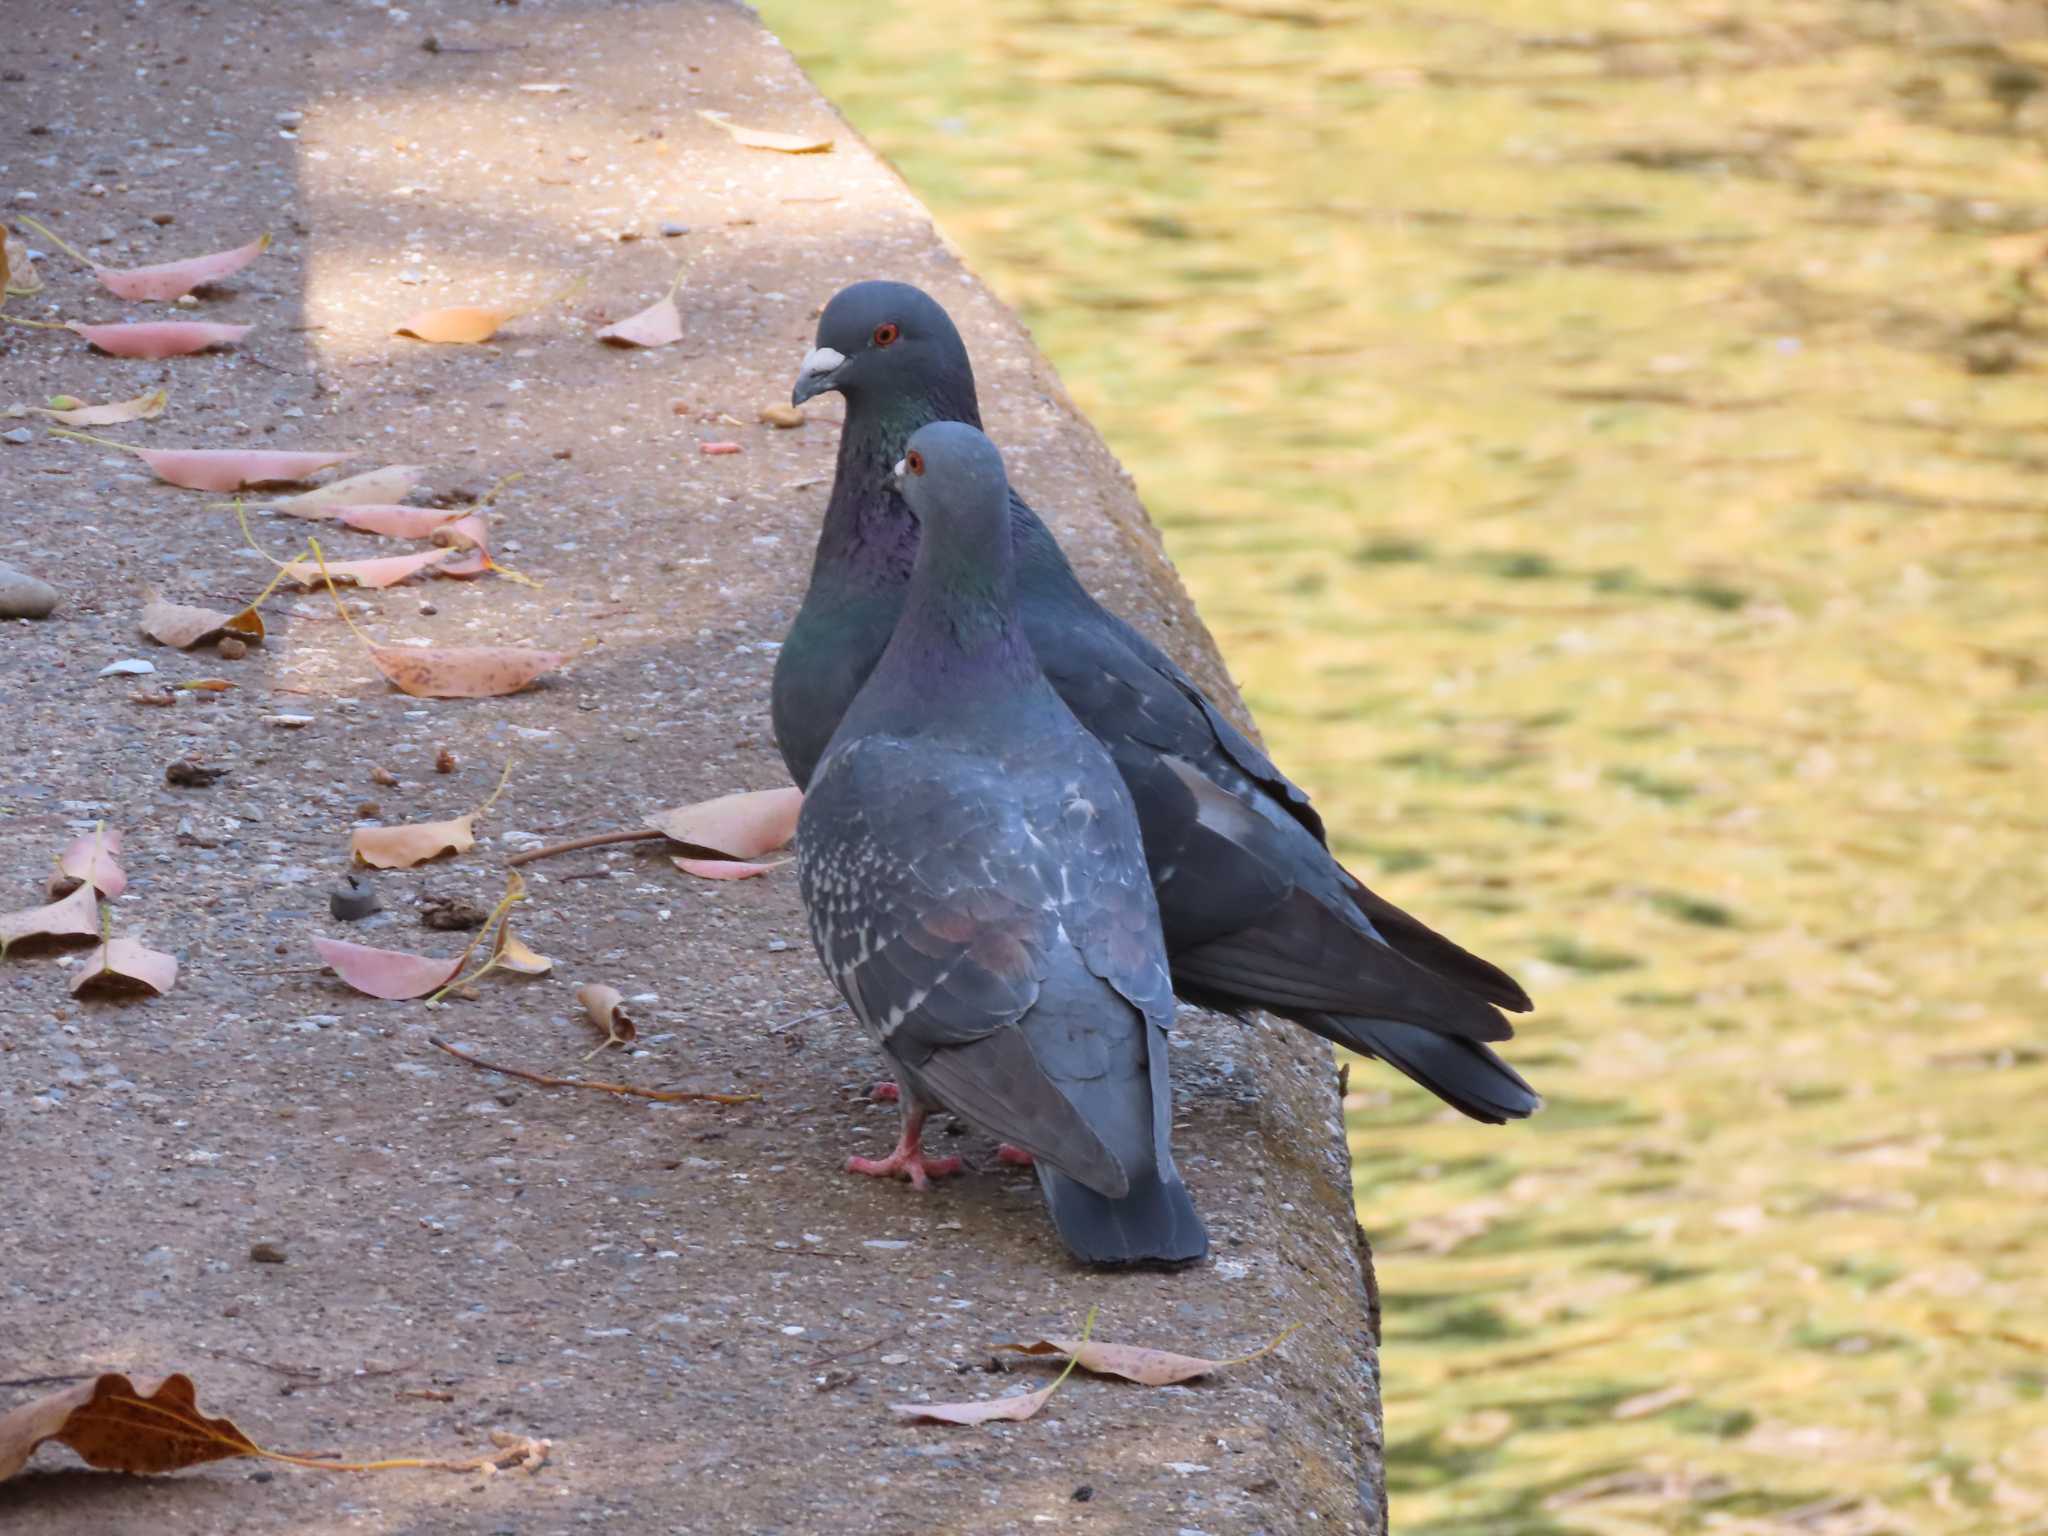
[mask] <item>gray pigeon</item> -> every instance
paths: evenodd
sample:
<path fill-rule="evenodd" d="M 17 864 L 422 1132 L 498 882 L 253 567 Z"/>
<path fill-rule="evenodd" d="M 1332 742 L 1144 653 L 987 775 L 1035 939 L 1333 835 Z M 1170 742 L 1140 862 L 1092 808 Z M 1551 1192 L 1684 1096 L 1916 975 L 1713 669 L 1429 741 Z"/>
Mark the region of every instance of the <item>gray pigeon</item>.
<path fill-rule="evenodd" d="M 1529 997 L 1513 979 L 1371 891 L 1335 861 L 1308 798 L 1210 702 L 1171 659 L 1085 592 L 1043 521 L 1013 492 L 1008 507 L 1021 625 L 1052 687 L 1112 756 L 1137 807 L 1177 991 L 1186 999 L 1235 1013 L 1266 1009 L 1356 1051 L 1383 1059 L 1470 1117 L 1494 1123 L 1526 1116 L 1541 1103 L 1532 1087 L 1487 1045 L 1513 1035 L 1498 1009 L 1528 1010 Z M 773 724 L 791 777 L 804 786 L 895 627 L 918 548 L 918 523 L 889 474 L 910 436 L 932 421 L 980 422 L 973 376 L 963 343 L 945 310 L 914 286 L 866 281 L 843 290 L 826 307 L 792 395 L 796 402 L 833 390 L 847 401 L 837 469 L 803 606 L 778 658 L 773 687 Z"/>
<path fill-rule="evenodd" d="M 1167 1031 L 1175 1004 L 1135 810 L 1112 761 L 1047 684 L 1017 618 L 1006 479 L 998 451 L 976 428 L 940 422 L 911 436 L 900 466 L 904 497 L 925 529 L 893 634 L 810 775 L 797 834 L 799 879 L 815 945 L 836 986 L 884 1052 L 899 1086 L 903 1133 L 890 1157 L 849 1160 L 849 1171 L 925 1181 L 958 1168 L 958 1159 L 925 1159 L 920 1138 L 929 1109 L 941 1106 L 1033 1159 L 1054 1224 L 1074 1255 L 1090 1264 L 1184 1264 L 1207 1253 L 1207 1235 L 1171 1158 Z"/>

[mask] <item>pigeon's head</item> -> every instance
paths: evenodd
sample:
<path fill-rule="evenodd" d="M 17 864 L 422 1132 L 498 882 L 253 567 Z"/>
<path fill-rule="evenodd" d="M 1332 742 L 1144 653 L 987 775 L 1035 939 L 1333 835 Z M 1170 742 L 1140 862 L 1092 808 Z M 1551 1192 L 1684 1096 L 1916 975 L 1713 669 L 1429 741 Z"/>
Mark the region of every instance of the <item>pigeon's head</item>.
<path fill-rule="evenodd" d="M 926 542 L 940 541 L 965 550 L 985 553 L 996 546 L 1008 525 L 1008 484 L 1002 459 L 995 445 L 978 429 L 961 422 L 933 422 L 913 433 L 895 470 L 899 491 L 923 528 Z"/>
<path fill-rule="evenodd" d="M 943 308 L 927 294 L 912 285 L 887 281 L 863 281 L 842 290 L 828 304 L 820 317 L 815 346 L 803 361 L 791 395 L 795 405 L 827 391 L 839 391 L 849 400 L 930 395 L 935 382 L 963 377 L 972 400 L 971 371 L 961 337 Z"/>

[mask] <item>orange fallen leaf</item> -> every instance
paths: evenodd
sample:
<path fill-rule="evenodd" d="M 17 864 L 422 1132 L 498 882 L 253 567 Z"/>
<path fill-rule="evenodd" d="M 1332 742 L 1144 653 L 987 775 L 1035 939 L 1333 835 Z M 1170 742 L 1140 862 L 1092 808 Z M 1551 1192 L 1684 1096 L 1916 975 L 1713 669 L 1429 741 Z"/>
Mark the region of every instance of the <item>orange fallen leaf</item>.
<path fill-rule="evenodd" d="M 751 860 L 785 846 L 793 838 L 802 803 L 802 792 L 792 786 L 778 789 L 730 794 L 685 807 L 661 811 L 649 816 L 645 824 L 672 840 L 738 860 Z"/>
<path fill-rule="evenodd" d="M 409 493 L 424 475 L 424 466 L 392 465 L 342 478 L 297 495 L 266 504 L 273 510 L 304 518 L 328 518 L 337 516 L 336 508 L 396 503 Z"/>
<path fill-rule="evenodd" d="M 307 451 L 224 449 L 146 449 L 93 435 L 60 428 L 52 430 L 52 435 L 133 454 L 142 459 L 159 479 L 181 487 L 229 493 L 253 486 L 299 481 L 342 460 L 348 454 Z"/>
<path fill-rule="evenodd" d="M 254 326 L 201 322 L 161 321 L 89 325 L 74 322 L 64 326 L 89 342 L 95 348 L 115 356 L 155 360 L 199 353 L 217 346 L 238 344 Z"/>
<path fill-rule="evenodd" d="M 0 916 L 0 960 L 18 942 L 39 940 L 67 944 L 82 938 L 99 940 L 100 930 L 97 893 L 91 884 L 81 884 L 67 896 L 42 906 Z"/>
<path fill-rule="evenodd" d="M 513 647 L 434 647 L 402 648 L 371 644 L 368 648 L 374 664 L 399 691 L 417 697 L 450 698 L 494 697 L 517 692 L 569 659 L 569 653 Z"/>
<path fill-rule="evenodd" d="M 509 918 L 500 923 L 494 952 L 499 966 L 522 975 L 546 975 L 552 971 L 555 962 L 532 949 L 509 930 Z"/>
<path fill-rule="evenodd" d="M 906 1421 L 964 1425 L 977 1425 L 995 1421 L 1023 1421 L 1033 1417 L 1073 1372 L 1077 1361 L 1070 1359 L 1066 1367 L 1051 1384 L 1034 1392 L 973 1402 L 938 1404 L 890 1404 L 890 1411 Z M 1092 1332 L 1097 1309 L 1090 1307 L 1080 1340 L 1084 1343 Z"/>
<path fill-rule="evenodd" d="M 701 878 L 716 880 L 740 880 L 762 876 L 793 861 L 785 859 L 768 862 L 754 862 L 720 859 L 708 859 L 677 855 L 671 857 L 672 863 L 682 872 Z"/>
<path fill-rule="evenodd" d="M 467 852 L 474 844 L 474 823 L 501 795 L 512 768 L 509 760 L 497 786 L 483 804 L 460 817 L 428 823 L 360 828 L 352 832 L 350 848 L 353 859 L 375 868 L 409 868 L 444 854 Z"/>
<path fill-rule="evenodd" d="M 450 958 L 423 956 L 319 937 L 312 941 L 321 959 L 350 986 L 370 996 L 388 1000 L 406 1000 L 421 997 L 444 987 L 456 977 L 465 956 Z"/>
<path fill-rule="evenodd" d="M 1243 1364 L 1267 1354 L 1298 1328 L 1298 1324 L 1288 1328 L 1263 1348 L 1242 1356 L 1219 1360 L 1191 1356 L 1152 1348 L 1079 1339 L 1045 1338 L 1029 1344 L 1004 1344 L 996 1346 L 998 1350 L 1035 1356 L 1060 1355 L 1092 1374 L 1116 1376 L 1148 1386 L 1168 1386 L 1207 1375 L 1227 1366 Z"/>
<path fill-rule="evenodd" d="M 590 1023 L 606 1036 L 596 1050 L 602 1050 L 610 1046 L 627 1044 L 637 1037 L 637 1025 L 624 1010 L 622 995 L 617 989 L 605 984 L 590 983 L 579 988 L 576 997 Z"/>
<path fill-rule="evenodd" d="M 125 401 L 101 405 L 62 409 L 43 407 L 28 407 L 34 413 L 46 416 L 72 427 L 109 425 L 154 418 L 162 413 L 167 403 L 168 388 L 160 388 L 150 393 Z"/>
<path fill-rule="evenodd" d="M 266 250 L 272 241 L 268 233 L 237 249 L 137 268 L 121 269 L 100 265 L 40 222 L 25 216 L 21 222 L 82 264 L 90 267 L 105 288 L 122 298 L 141 301 L 173 301 L 197 288 L 222 279 L 247 266 Z"/>
<path fill-rule="evenodd" d="M 456 306 L 433 309 L 416 313 L 395 329 L 394 334 L 437 344 L 473 345 L 488 341 L 504 325 L 551 306 L 581 287 L 584 279 L 579 278 L 554 295 L 533 304 L 506 306 Z"/>
<path fill-rule="evenodd" d="M 282 568 L 283 577 L 309 589 L 321 585 L 324 576 L 338 582 L 373 589 L 390 587 L 450 558 L 452 552 L 443 548 L 409 554 L 325 563 L 324 567 L 303 560 L 288 562 Z"/>
<path fill-rule="evenodd" d="M 100 823 L 93 833 L 80 836 L 58 856 L 56 872 L 49 883 L 48 894 L 54 900 L 66 896 L 83 885 L 89 885 L 109 900 L 119 897 L 126 888 L 126 876 L 116 860 L 122 848 L 119 830 Z"/>
<path fill-rule="evenodd" d="M 733 123 L 721 112 L 700 109 L 697 115 L 726 132 L 743 146 L 792 154 L 804 154 L 830 151 L 833 139 L 752 128 Z"/>
<path fill-rule="evenodd" d="M 597 332 L 597 339 L 619 346 L 650 348 L 666 345 L 681 340 L 684 333 L 676 298 L 684 273 L 679 269 L 669 289 L 658 301 L 646 308 Z"/>
<path fill-rule="evenodd" d="M 105 942 L 99 951 L 68 985 L 74 995 L 93 987 L 109 990 L 143 988 L 160 995 L 167 993 L 174 984 L 178 973 L 178 962 L 172 954 L 150 949 L 133 939 L 115 937 Z"/>
<path fill-rule="evenodd" d="M 457 510 L 394 504 L 369 504 L 338 507 L 333 515 L 346 526 L 379 535 L 402 538 L 423 538 L 462 516 Z"/>

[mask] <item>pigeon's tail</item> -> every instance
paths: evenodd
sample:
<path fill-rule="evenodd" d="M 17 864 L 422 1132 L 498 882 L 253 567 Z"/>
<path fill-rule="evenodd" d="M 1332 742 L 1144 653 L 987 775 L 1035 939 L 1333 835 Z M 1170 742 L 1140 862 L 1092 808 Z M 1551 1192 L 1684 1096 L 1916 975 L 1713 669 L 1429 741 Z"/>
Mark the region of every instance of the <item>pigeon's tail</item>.
<path fill-rule="evenodd" d="M 1483 1043 L 1396 1021 L 1341 1015 L 1315 1014 L 1302 1016 L 1300 1021 L 1332 1041 L 1391 1065 L 1468 1117 L 1493 1125 L 1527 1117 L 1542 1105 L 1540 1096 L 1513 1068 Z"/>
<path fill-rule="evenodd" d="M 1048 1209 L 1062 1240 L 1081 1262 L 1102 1266 L 1155 1265 L 1177 1267 L 1202 1259 L 1208 1251 L 1208 1234 L 1178 1173 L 1163 1178 L 1151 1169 L 1133 1179 L 1129 1193 L 1117 1200 L 1104 1197 L 1056 1170 L 1040 1158 L 1036 1166 Z"/>

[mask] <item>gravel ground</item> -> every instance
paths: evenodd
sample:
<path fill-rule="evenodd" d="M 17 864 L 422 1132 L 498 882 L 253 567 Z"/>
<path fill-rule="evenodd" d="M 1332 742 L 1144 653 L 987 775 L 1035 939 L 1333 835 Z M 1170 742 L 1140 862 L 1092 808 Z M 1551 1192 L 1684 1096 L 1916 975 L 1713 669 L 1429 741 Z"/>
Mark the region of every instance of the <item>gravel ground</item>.
<path fill-rule="evenodd" d="M 786 393 L 819 304 L 848 279 L 891 274 L 933 288 L 964 323 L 1013 473 L 1106 596 L 1227 693 L 1227 682 L 1124 477 L 1012 318 L 945 249 L 923 212 L 742 8 L 682 3 L 121 5 L 101 0 L 15 18 L 0 86 L 0 195 L 109 266 L 146 265 L 276 235 L 264 257 L 186 310 L 256 328 L 237 350 L 150 363 L 99 356 L 65 333 L 0 327 L 0 408 L 66 393 L 98 403 L 170 388 L 162 417 L 99 430 L 133 445 L 345 449 L 348 470 L 421 463 L 429 497 L 460 506 L 520 472 L 494 507 L 497 557 L 541 583 L 417 581 L 349 601 L 384 642 L 540 644 L 575 654 L 536 688 L 506 699 L 419 701 L 388 688 L 322 594 L 273 597 L 266 644 L 242 659 L 154 646 L 136 630 L 144 589 L 232 610 L 270 577 L 215 497 L 158 484 L 134 458 L 44 433 L 0 443 L 0 558 L 57 588 L 55 614 L 0 627 L 0 908 L 33 905 L 57 849 L 102 819 L 122 830 L 130 886 L 110 908 L 115 930 L 177 954 L 176 988 L 148 1002 L 71 999 L 80 954 L 17 956 L 0 969 L 0 1155 L 16 1175 L 0 1216 L 0 1411 L 49 1388 L 30 1378 L 182 1369 L 261 1443 L 368 1455 L 473 1453 L 495 1428 L 553 1441 L 537 1475 L 339 1474 L 229 1462 L 151 1482 L 77 1470 L 53 1447 L 0 1492 L 0 1524 L 45 1532 L 815 1530 L 1377 1531 L 1381 1526 L 1377 1369 L 1328 1053 L 1299 1032 L 1183 1015 L 1181 1159 L 1216 1240 L 1213 1261 L 1183 1275 L 1093 1276 L 1065 1261 L 1030 1180 L 964 1135 L 972 1174 L 922 1196 L 837 1173 L 847 1151 L 885 1148 L 895 1112 L 864 1099 L 880 1065 L 816 967 L 788 872 L 745 883 L 687 881 L 648 843 L 533 863 L 519 931 L 556 964 L 548 979 L 489 978 L 445 1007 L 365 999 L 319 968 L 314 936 L 453 954 L 464 938 L 421 925 L 429 903 L 497 900 L 507 855 L 720 793 L 782 782 L 765 710 L 775 644 L 796 607 L 833 459 L 835 403 L 788 431 L 756 419 Z M 1073 1330 L 1091 1305 L 1102 1337 L 1222 1356 L 1304 1324 L 1276 1353 L 1204 1384 L 1156 1390 L 1076 1376 L 1032 1423 L 975 1430 L 897 1425 L 887 1403 L 986 1396 L 1042 1377 L 989 1372 L 991 1344 Z M 509 759 L 513 776 L 464 855 L 372 879 L 385 911 L 355 926 L 328 916 L 354 825 L 458 816 L 485 800 Z M 764 1095 L 750 1105 L 660 1104 L 541 1088 L 473 1070 L 430 1046 L 433 1034 L 535 1070 Z M 54 250 L 9 314 L 99 321 L 170 313 L 114 298 Z M 585 283 L 480 347 L 430 347 L 389 334 L 411 312 L 447 303 L 534 304 Z M 573 990 L 588 980 L 619 987 L 640 1024 L 636 1050 L 584 1068 Z M 681 265 L 682 342 L 642 353 L 599 346 L 592 333 L 657 298 Z M 831 153 L 790 157 L 741 147 L 696 113 L 837 138 Z M 255 539 L 284 556 L 310 525 L 259 514 Z M 237 685 L 152 708 L 136 698 L 209 676 Z M 326 525 L 342 558 L 400 548 Z M 165 780 L 178 760 L 227 771 L 205 788 Z M 152 662 L 151 677 L 97 676 L 127 657 Z"/>

